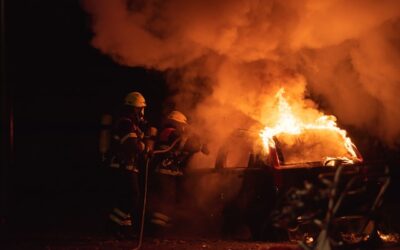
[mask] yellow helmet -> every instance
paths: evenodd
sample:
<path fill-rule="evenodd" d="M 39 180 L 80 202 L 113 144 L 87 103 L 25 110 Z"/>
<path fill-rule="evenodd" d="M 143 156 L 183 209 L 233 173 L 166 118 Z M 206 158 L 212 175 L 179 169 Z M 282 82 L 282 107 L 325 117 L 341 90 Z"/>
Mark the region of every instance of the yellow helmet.
<path fill-rule="evenodd" d="M 135 107 L 141 108 L 146 107 L 146 103 L 145 99 L 141 93 L 137 92 L 131 92 L 125 97 L 124 101 L 126 105 L 129 105 Z"/>
<path fill-rule="evenodd" d="M 187 118 L 184 114 L 180 112 L 175 110 L 176 111 L 172 111 L 167 117 L 169 119 L 180 123 L 187 124 Z"/>

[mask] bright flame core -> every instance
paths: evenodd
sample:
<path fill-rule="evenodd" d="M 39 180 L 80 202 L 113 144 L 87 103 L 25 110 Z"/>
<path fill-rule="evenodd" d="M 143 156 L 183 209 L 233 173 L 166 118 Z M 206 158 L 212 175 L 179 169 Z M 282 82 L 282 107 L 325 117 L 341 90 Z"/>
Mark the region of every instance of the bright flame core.
<path fill-rule="evenodd" d="M 338 133 L 343 140 L 336 143 L 343 143 L 345 148 L 351 156 L 352 160 L 345 157 L 349 162 L 353 162 L 353 159 L 359 159 L 354 149 L 354 145 L 351 140 L 347 135 L 346 131 L 337 127 L 336 117 L 332 116 L 322 115 L 309 124 L 301 120 L 301 117 L 295 116 L 290 105 L 284 97 L 285 90 L 282 87 L 275 96 L 278 100 L 278 118 L 274 127 L 265 127 L 260 134 L 263 144 L 264 149 L 268 155 L 270 152 L 270 148 L 276 148 L 274 136 L 283 135 L 299 135 L 303 133 L 307 130 Z M 326 155 L 327 159 L 333 155 Z M 320 136 L 325 136 L 322 132 Z"/>

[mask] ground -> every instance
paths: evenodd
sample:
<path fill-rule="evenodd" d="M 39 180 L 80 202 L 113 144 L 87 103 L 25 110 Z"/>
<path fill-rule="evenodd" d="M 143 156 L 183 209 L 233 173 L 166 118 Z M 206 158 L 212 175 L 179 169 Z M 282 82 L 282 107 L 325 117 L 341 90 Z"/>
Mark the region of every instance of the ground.
<path fill-rule="evenodd" d="M 133 240 L 120 240 L 102 235 L 83 235 L 80 233 L 66 233 L 62 234 L 56 233 L 35 233 L 31 233 L 27 235 L 11 238 L 0 244 L 0 249 L 8 249 L 12 250 L 17 249 L 80 249 L 134 249 L 137 245 L 137 241 Z M 298 250 L 302 249 L 296 243 L 286 242 L 275 243 L 269 242 L 244 241 L 203 238 L 164 238 L 146 237 L 143 242 L 141 249 L 146 250 L 196 250 L 220 249 L 223 250 Z M 384 246 L 377 249 L 391 250 L 400 249 L 400 246 Z"/>
<path fill-rule="evenodd" d="M 181 250 L 194 250 L 198 249 L 202 250 L 213 249 L 240 250 L 244 249 L 263 250 L 279 250 L 300 249 L 296 244 L 290 243 L 277 243 L 257 242 L 231 241 L 204 239 L 164 239 L 146 238 L 143 243 L 142 248 L 150 250 L 155 249 L 161 249 L 170 250 L 174 249 Z M 10 241 L 4 245 L 6 249 L 132 249 L 136 247 L 137 243 L 134 241 L 108 239 L 96 237 L 74 237 L 72 238 L 64 236 L 62 237 L 44 239 L 40 237 L 30 238 L 29 240 L 19 241 Z"/>

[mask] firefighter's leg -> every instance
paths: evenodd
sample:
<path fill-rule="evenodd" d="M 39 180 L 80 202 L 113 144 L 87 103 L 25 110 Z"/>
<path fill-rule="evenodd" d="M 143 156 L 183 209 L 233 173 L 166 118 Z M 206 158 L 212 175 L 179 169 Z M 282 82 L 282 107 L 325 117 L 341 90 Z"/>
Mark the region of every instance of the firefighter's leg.
<path fill-rule="evenodd" d="M 131 202 L 129 210 L 130 210 L 133 218 L 133 229 L 137 234 L 139 231 L 139 226 L 140 228 L 142 206 L 141 197 L 141 191 L 139 183 L 139 174 L 137 173 L 132 173 L 131 178 L 130 188 L 131 194 L 130 193 L 131 199 L 130 203 Z"/>
<path fill-rule="evenodd" d="M 108 217 L 110 224 L 110 228 L 113 234 L 119 238 L 123 237 L 122 233 L 124 228 L 128 227 L 132 224 L 130 211 L 127 207 L 127 202 L 126 201 L 128 193 L 126 192 L 128 184 L 127 181 L 126 174 L 124 170 L 118 169 L 113 169 L 110 173 L 110 177 L 113 183 L 112 202 L 112 206 L 108 215 Z"/>
<path fill-rule="evenodd" d="M 169 175 L 165 174 L 157 174 L 156 180 L 158 183 L 158 196 L 156 199 L 156 204 L 154 204 L 154 210 L 152 216 L 151 222 L 156 225 L 162 227 L 167 227 L 171 226 L 173 213 L 175 201 L 176 200 L 174 176 Z"/>
<path fill-rule="evenodd" d="M 131 172 L 124 170 L 119 170 L 117 176 L 118 183 L 117 187 L 118 189 L 115 195 L 116 203 L 111 212 L 109 217 L 114 224 L 118 225 L 118 230 L 116 233 L 118 237 L 126 238 L 130 238 L 133 234 L 132 226 L 135 219 L 132 213 L 132 193 L 133 195 L 132 188 L 132 176 Z"/>
<path fill-rule="evenodd" d="M 106 222 L 106 226 L 105 230 L 107 234 L 114 235 L 118 234 L 120 230 L 120 226 L 118 222 L 115 218 L 114 212 L 114 208 L 117 208 L 118 192 L 118 185 L 119 183 L 117 170 L 109 167 L 107 167 L 106 172 L 107 177 L 105 185 L 108 187 L 106 193 L 107 195 L 104 197 L 106 201 L 107 205 L 107 211 L 105 220 Z"/>
<path fill-rule="evenodd" d="M 138 178 L 138 173 L 129 171 L 125 171 L 121 179 L 122 186 L 120 192 L 121 192 L 121 196 L 119 200 L 119 207 L 122 212 L 127 216 L 123 222 L 121 226 L 121 231 L 125 238 L 129 239 L 133 239 L 136 237 L 140 220 L 140 208 L 141 210 L 140 201 L 140 196 Z"/>

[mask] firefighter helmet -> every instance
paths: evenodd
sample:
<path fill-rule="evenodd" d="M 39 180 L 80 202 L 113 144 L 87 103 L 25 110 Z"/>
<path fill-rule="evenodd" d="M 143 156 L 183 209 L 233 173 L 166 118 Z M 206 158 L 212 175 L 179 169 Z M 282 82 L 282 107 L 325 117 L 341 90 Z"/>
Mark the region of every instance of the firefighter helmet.
<path fill-rule="evenodd" d="M 141 93 L 137 92 L 131 92 L 126 96 L 124 100 L 126 105 L 129 105 L 135 107 L 142 108 L 146 107 L 146 103 L 145 99 Z"/>
<path fill-rule="evenodd" d="M 179 123 L 187 124 L 187 118 L 184 114 L 179 111 L 175 111 L 177 110 L 173 111 L 169 114 L 167 118 L 171 120 L 175 121 Z"/>

